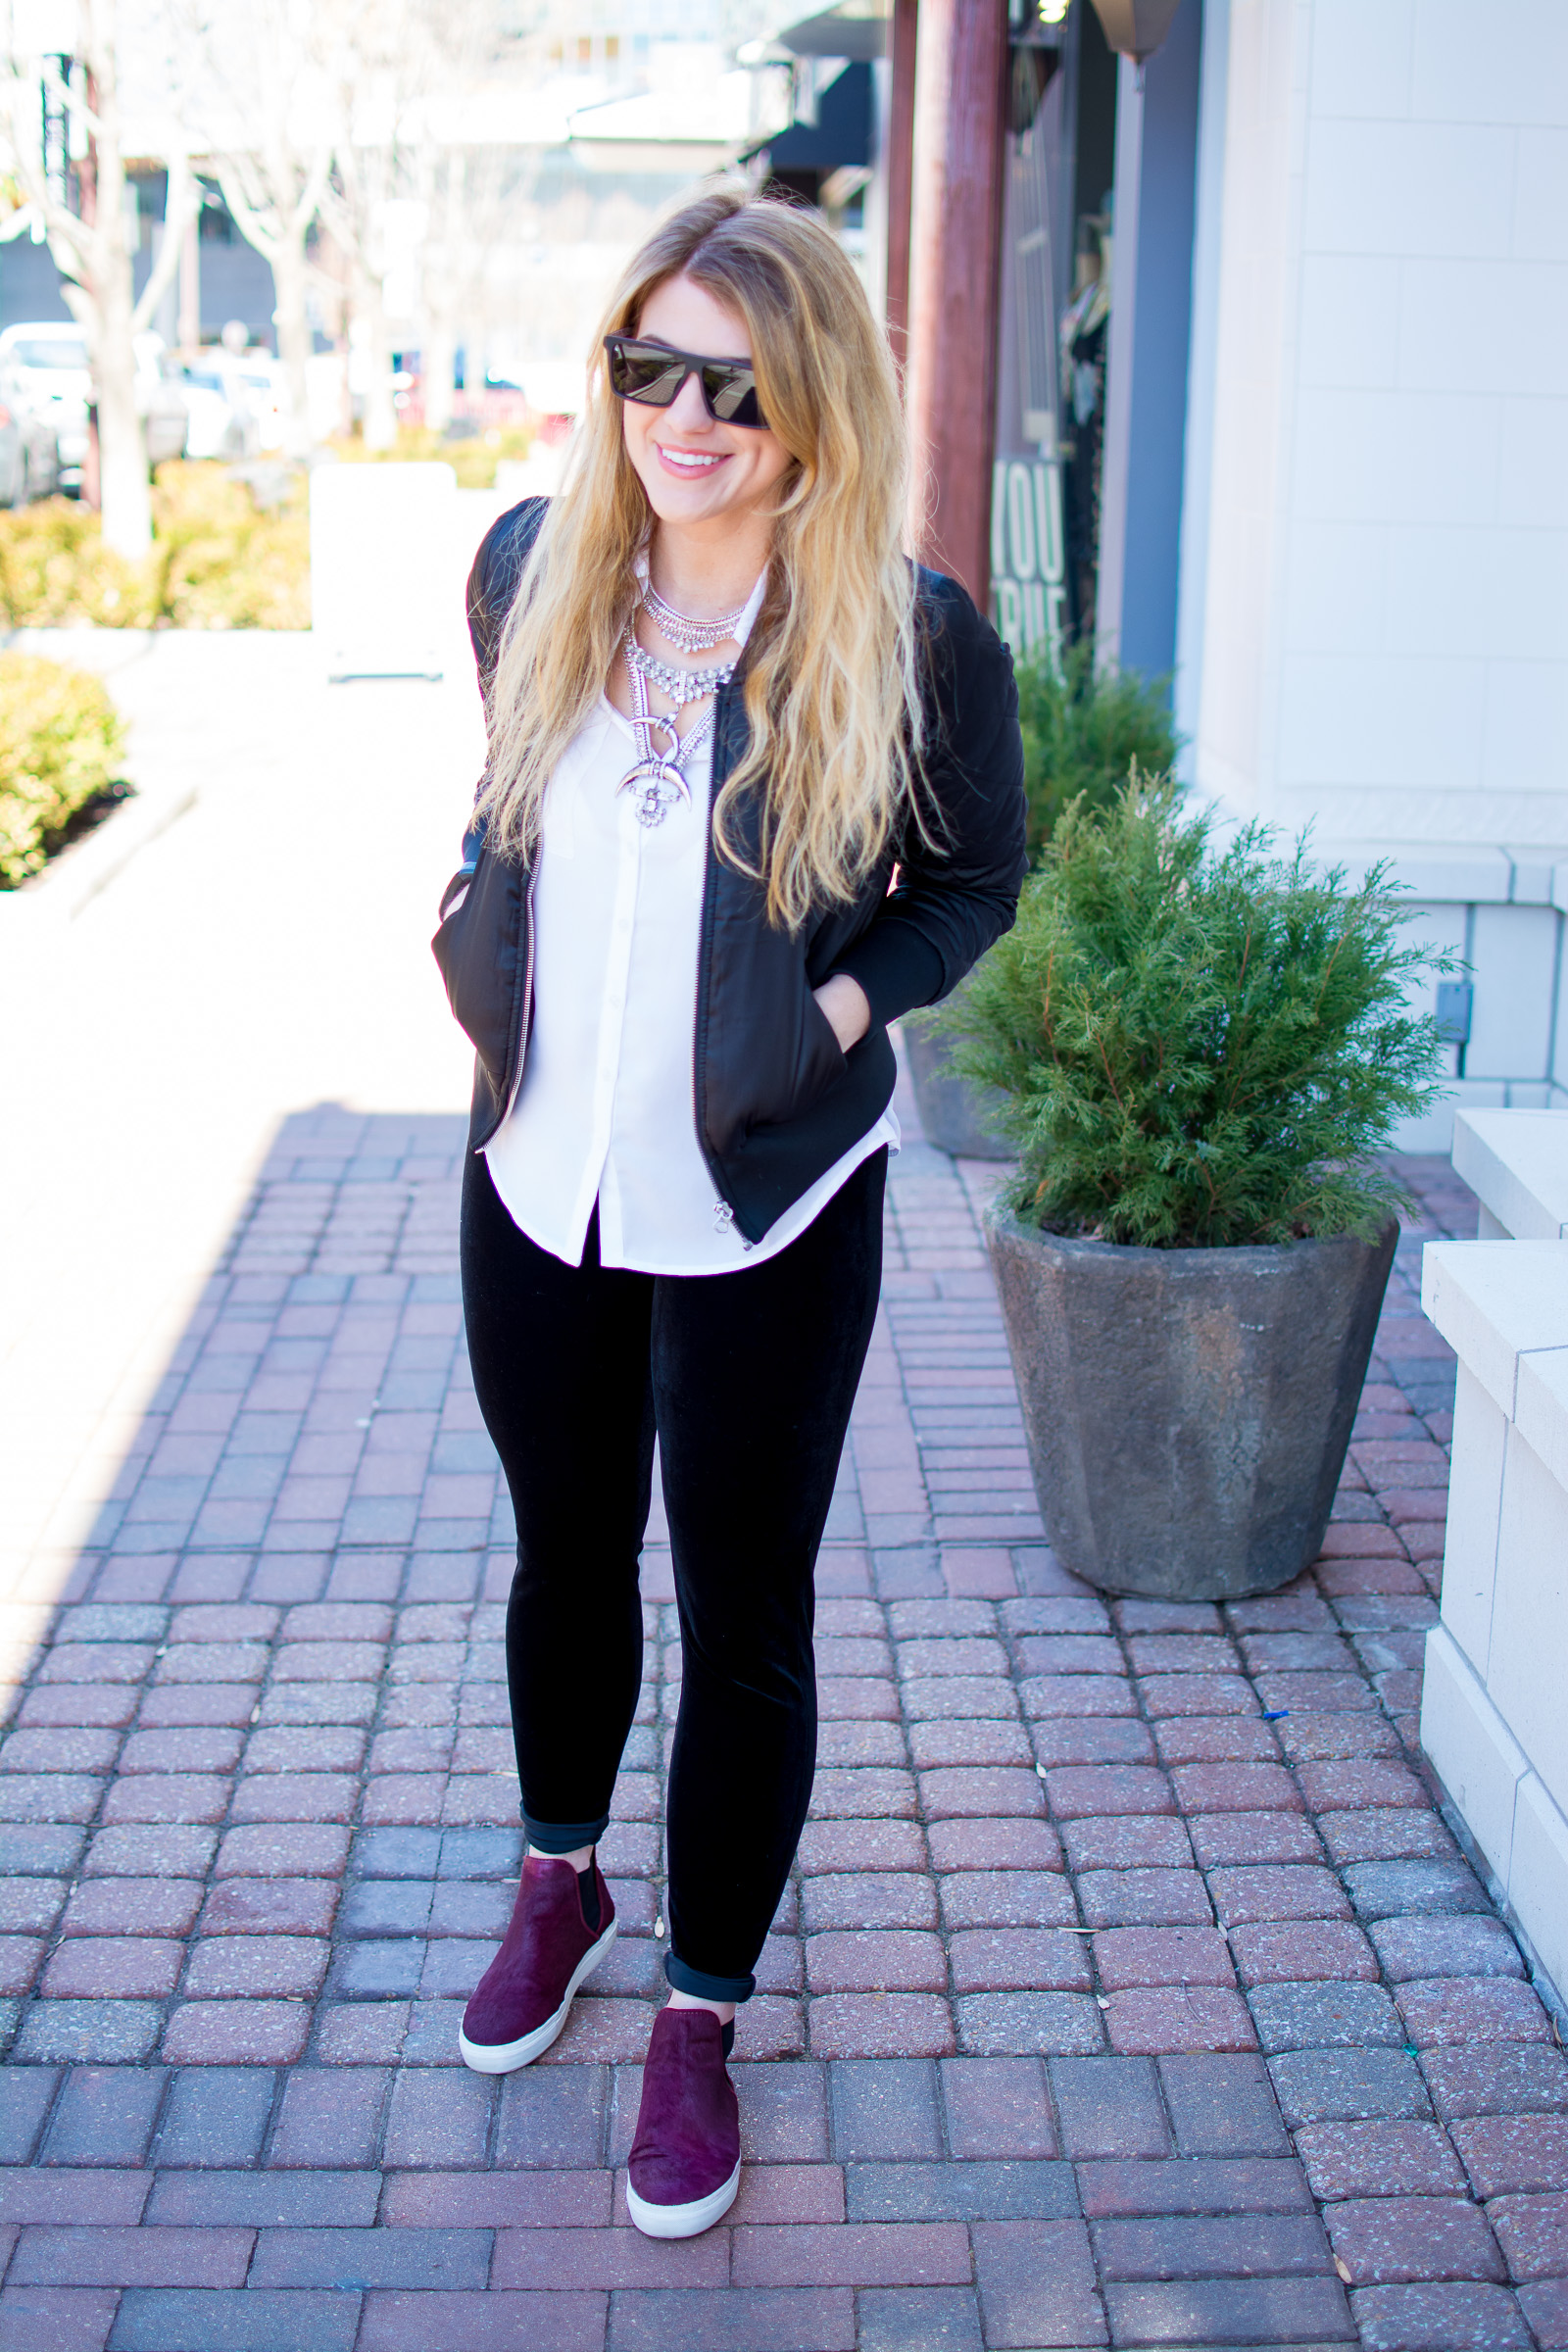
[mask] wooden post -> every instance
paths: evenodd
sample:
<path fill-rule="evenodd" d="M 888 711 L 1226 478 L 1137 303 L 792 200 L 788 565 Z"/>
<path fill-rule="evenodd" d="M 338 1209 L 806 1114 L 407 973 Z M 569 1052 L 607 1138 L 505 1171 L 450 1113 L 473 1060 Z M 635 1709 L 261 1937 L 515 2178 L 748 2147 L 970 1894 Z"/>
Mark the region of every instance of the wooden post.
<path fill-rule="evenodd" d="M 914 468 L 910 536 L 924 560 L 960 580 L 984 610 L 989 591 L 989 523 L 997 355 L 1000 228 L 1004 178 L 1007 35 L 1004 0 L 921 0 L 916 81 L 908 352 L 908 403 Z"/>
<path fill-rule="evenodd" d="M 888 332 L 896 360 L 903 364 L 906 358 L 914 119 L 917 0 L 893 0 L 891 26 L 891 83 L 888 134 L 888 209 L 885 313 Z"/>

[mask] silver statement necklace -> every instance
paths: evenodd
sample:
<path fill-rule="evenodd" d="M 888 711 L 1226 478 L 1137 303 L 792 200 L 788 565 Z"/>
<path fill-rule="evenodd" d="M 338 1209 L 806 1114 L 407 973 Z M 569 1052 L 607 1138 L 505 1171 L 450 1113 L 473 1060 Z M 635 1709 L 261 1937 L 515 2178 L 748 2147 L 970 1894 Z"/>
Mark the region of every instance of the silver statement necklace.
<path fill-rule="evenodd" d="M 727 680 L 733 671 L 734 662 L 715 664 L 705 668 L 687 669 L 665 662 L 646 652 L 628 632 L 624 650 L 629 668 L 662 692 L 679 709 L 704 700 Z"/>
<path fill-rule="evenodd" d="M 670 808 L 692 797 L 685 770 L 690 758 L 713 730 L 715 705 L 710 708 L 682 739 L 674 722 L 681 710 L 715 695 L 734 673 L 735 661 L 688 670 L 650 654 L 636 642 L 634 614 L 622 644 L 630 683 L 637 760 L 617 789 L 633 792 L 635 815 L 646 829 L 662 825 Z M 660 634 L 689 653 L 709 652 L 734 634 L 745 608 L 712 620 L 700 620 L 678 613 L 660 597 L 649 582 L 644 585 L 643 602 Z M 667 717 L 652 713 L 649 703 L 649 685 L 656 687 L 676 707 Z M 664 738 L 663 749 L 655 741 L 656 735 Z"/>
<path fill-rule="evenodd" d="M 699 619 L 678 612 L 661 597 L 649 577 L 643 584 L 642 603 L 660 633 L 683 652 L 694 654 L 710 651 L 732 636 L 744 613 L 745 605 L 726 614 L 710 619 Z"/>

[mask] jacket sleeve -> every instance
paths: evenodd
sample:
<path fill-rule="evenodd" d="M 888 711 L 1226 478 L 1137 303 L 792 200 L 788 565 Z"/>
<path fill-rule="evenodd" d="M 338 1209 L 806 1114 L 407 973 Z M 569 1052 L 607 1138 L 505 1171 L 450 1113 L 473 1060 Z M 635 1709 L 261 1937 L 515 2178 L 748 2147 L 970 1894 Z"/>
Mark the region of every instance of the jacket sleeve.
<path fill-rule="evenodd" d="M 466 583 L 466 610 L 481 696 L 488 702 L 505 623 L 520 580 L 523 564 L 535 539 L 549 503 L 545 498 L 530 498 L 503 514 L 488 530 L 477 551 Z M 472 824 L 463 838 L 462 863 L 443 896 L 443 910 L 460 884 L 474 872 L 484 828 Z"/>
<path fill-rule="evenodd" d="M 835 966 L 860 983 L 879 1026 L 948 995 L 998 937 L 1011 927 L 1027 864 L 1022 753 L 1016 687 L 1009 651 L 958 584 L 941 575 L 921 573 L 918 584 L 927 632 L 921 825 L 910 815 L 901 842 L 898 880 L 868 928 Z"/>

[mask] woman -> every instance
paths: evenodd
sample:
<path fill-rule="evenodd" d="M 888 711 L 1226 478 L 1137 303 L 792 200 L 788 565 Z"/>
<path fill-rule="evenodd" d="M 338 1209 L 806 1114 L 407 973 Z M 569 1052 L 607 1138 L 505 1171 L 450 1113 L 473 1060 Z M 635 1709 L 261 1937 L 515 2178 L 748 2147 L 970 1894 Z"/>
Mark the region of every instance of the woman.
<path fill-rule="evenodd" d="M 811 1576 L 876 1305 L 894 1059 L 886 1024 L 946 993 L 1010 921 L 1024 869 L 1021 752 L 1009 657 L 955 582 L 913 569 L 899 551 L 906 468 L 895 370 L 852 268 L 830 233 L 806 212 L 720 189 L 685 205 L 634 259 L 615 300 L 567 488 L 504 515 L 480 548 L 468 589 L 490 753 L 464 864 L 445 895 L 435 953 L 478 1060 L 463 1208 L 463 1294 L 476 1392 L 514 1500 L 519 1555 L 507 1617 L 508 1669 L 527 1849 L 512 1926 L 464 2017 L 462 2055 L 480 2072 L 511 2072 L 548 2048 L 615 1930 L 612 1900 L 595 1856 L 641 1683 L 639 1562 L 658 1435 L 685 1668 L 668 1774 L 666 2006 L 654 2026 L 629 2171 L 631 2219 L 653 2236 L 695 2235 L 726 2211 L 739 2186 L 738 2112 L 724 2062 L 805 1823 L 815 1760 Z"/>

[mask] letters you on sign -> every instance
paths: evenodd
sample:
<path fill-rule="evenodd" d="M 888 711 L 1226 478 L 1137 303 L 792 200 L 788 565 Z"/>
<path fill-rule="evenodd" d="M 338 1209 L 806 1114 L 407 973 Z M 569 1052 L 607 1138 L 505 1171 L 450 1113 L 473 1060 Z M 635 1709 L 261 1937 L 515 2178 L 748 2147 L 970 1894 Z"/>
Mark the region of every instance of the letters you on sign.
<path fill-rule="evenodd" d="M 1054 460 L 998 461 L 994 467 L 991 518 L 991 600 L 993 624 L 1017 655 L 1029 655 L 1045 643 L 1054 664 L 1060 664 L 1065 592 L 1060 466 Z"/>

